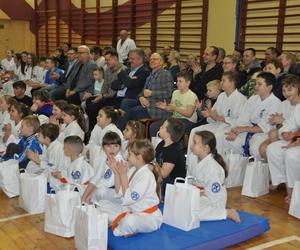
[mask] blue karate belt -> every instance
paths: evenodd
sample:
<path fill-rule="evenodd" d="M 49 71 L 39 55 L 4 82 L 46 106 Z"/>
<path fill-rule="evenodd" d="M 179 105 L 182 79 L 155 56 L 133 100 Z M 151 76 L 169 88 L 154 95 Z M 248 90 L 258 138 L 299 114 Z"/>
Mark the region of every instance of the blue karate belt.
<path fill-rule="evenodd" d="M 255 133 L 252 133 L 248 132 L 246 136 L 244 145 L 242 146 L 243 150 L 243 156 L 245 157 L 249 157 L 250 155 L 250 147 L 249 143 L 251 139 Z M 255 126 L 258 124 L 254 124 L 252 123 L 253 126 Z"/>

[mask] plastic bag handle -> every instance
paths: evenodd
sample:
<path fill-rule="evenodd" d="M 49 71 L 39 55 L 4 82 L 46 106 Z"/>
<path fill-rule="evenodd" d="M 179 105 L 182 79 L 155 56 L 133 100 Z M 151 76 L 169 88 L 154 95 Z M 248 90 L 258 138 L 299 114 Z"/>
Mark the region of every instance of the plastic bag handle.
<path fill-rule="evenodd" d="M 176 177 L 178 178 L 175 178 L 174 185 L 180 180 L 184 182 L 182 183 L 185 183 L 185 178 L 180 177 Z"/>
<path fill-rule="evenodd" d="M 185 183 L 188 184 L 188 180 L 193 179 L 191 180 L 196 180 L 196 178 L 192 176 L 186 176 L 185 179 Z"/>

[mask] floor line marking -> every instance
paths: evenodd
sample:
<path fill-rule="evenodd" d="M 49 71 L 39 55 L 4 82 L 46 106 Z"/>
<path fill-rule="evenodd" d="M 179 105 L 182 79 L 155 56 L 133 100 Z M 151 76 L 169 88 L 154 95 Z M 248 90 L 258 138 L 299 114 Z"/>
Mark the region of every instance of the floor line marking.
<path fill-rule="evenodd" d="M 262 244 L 254 247 L 248 248 L 245 250 L 261 250 L 277 245 L 284 243 L 285 243 L 295 240 L 300 241 L 300 237 L 293 235 L 291 236 L 290 236 L 283 238 L 275 240 L 265 243 Z"/>
<path fill-rule="evenodd" d="M 21 218 L 26 217 L 33 215 L 34 214 L 25 213 L 27 214 L 24 214 L 13 216 L 8 217 L 0 219 L 0 223 L 3 222 L 9 221 Z"/>

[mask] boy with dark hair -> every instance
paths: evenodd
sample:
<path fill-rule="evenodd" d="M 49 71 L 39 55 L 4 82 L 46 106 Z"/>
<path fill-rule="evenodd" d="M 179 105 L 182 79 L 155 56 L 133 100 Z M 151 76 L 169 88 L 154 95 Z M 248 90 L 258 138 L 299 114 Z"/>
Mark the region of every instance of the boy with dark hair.
<path fill-rule="evenodd" d="M 155 150 L 155 158 L 157 162 L 161 168 L 161 172 L 163 179 L 162 193 L 162 197 L 164 196 L 165 188 L 167 183 L 174 183 L 175 178 L 180 177 L 185 178 L 186 173 L 185 162 L 185 153 L 182 146 L 179 142 L 183 135 L 185 130 L 185 126 L 183 122 L 179 119 L 173 118 L 168 118 L 163 124 L 160 128 L 159 135 L 163 140 L 158 144 Z"/>
<path fill-rule="evenodd" d="M 66 171 L 62 171 L 58 170 L 52 173 L 53 177 L 60 180 L 61 182 L 74 183 L 81 185 L 87 184 L 94 175 L 94 171 L 92 167 L 86 162 L 84 158 L 81 154 L 83 150 L 83 143 L 82 139 L 78 136 L 70 136 L 66 138 L 65 137 L 63 149 L 65 156 L 70 158 L 71 162 Z"/>
<path fill-rule="evenodd" d="M 26 83 L 22 81 L 17 81 L 13 83 L 13 87 L 14 93 L 15 96 L 13 98 L 17 101 L 23 103 L 29 107 L 32 106 L 32 98 L 26 95 L 25 96 L 26 88 Z"/>
<path fill-rule="evenodd" d="M 33 93 L 33 104 L 31 108 L 31 110 L 39 115 L 44 115 L 48 117 L 52 116 L 52 112 L 53 106 L 51 99 L 50 101 L 50 96 L 48 92 L 45 90 L 38 90 Z"/>
<path fill-rule="evenodd" d="M 262 142 L 266 140 L 271 129 L 275 128 L 275 125 L 271 125 L 269 122 L 270 115 L 280 112 L 282 107 L 281 102 L 272 92 L 273 87 L 276 82 L 275 76 L 271 73 L 263 72 L 257 76 L 255 87 L 257 95 L 251 96 L 247 101 L 244 107 L 244 111 L 240 115 L 237 120 L 236 125 L 230 132 L 225 135 L 220 143 L 220 148 L 224 148 L 224 152 L 232 150 L 233 153 L 242 154 L 246 156 L 252 155 L 259 160 L 261 159 L 259 148 Z"/>

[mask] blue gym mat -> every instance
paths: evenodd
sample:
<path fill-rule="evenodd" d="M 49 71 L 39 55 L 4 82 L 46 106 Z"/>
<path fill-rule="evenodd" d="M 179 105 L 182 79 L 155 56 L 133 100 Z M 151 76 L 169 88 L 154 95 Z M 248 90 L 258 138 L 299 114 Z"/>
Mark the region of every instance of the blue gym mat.
<path fill-rule="evenodd" d="M 116 250 L 161 250 L 175 250 L 184 249 L 195 250 L 206 249 L 204 250 L 220 249 L 234 245 L 262 234 L 270 229 L 268 219 L 257 215 L 239 211 L 242 223 L 236 223 L 230 220 L 221 221 L 201 222 L 200 228 L 195 229 L 188 232 L 183 231 L 165 224 L 163 224 L 159 230 L 152 233 L 140 234 L 127 238 L 114 236 L 110 229 L 108 233 L 108 241 L 109 249 Z"/>

